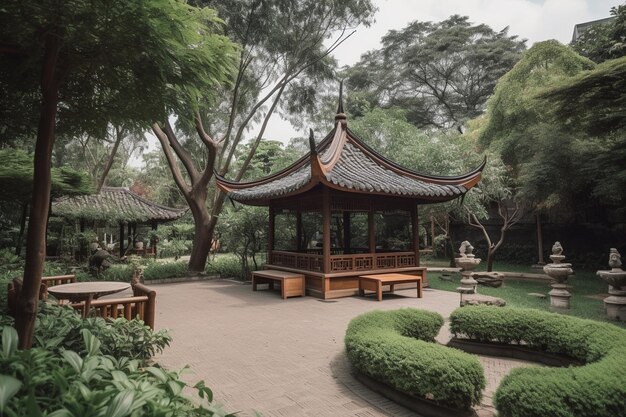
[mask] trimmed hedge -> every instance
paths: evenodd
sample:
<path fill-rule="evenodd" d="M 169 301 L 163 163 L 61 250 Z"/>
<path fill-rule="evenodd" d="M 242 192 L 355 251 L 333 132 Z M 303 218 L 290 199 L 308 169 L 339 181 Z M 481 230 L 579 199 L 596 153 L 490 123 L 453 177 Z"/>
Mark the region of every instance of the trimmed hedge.
<path fill-rule="evenodd" d="M 361 372 L 402 392 L 423 399 L 428 399 L 445 406 L 466 410 L 479 403 L 485 383 L 482 366 L 475 356 L 434 343 L 434 339 L 444 322 L 440 314 L 427 311 L 414 309 L 403 309 L 394 311 L 374 311 L 358 316 L 351 321 L 346 332 L 345 343 L 348 356 L 354 367 Z"/>
<path fill-rule="evenodd" d="M 610 417 L 626 415 L 626 380 L 623 376 L 626 369 L 626 331 L 614 325 L 530 309 L 520 309 L 477 306 L 457 310 L 450 316 L 452 334 L 484 342 L 495 342 L 511 344 L 522 344 L 528 348 L 550 353 L 566 355 L 583 362 L 585 366 L 564 368 L 522 368 L 514 370 L 502 380 L 494 398 L 495 405 L 501 417 Z"/>

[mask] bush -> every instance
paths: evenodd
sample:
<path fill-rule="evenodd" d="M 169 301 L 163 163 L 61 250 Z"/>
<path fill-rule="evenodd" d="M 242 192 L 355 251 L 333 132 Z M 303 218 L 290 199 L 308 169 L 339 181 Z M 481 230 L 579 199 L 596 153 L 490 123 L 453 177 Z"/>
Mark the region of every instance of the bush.
<path fill-rule="evenodd" d="M 220 274 L 221 278 L 233 278 L 241 280 L 248 280 L 249 278 L 245 272 L 239 259 L 231 255 L 222 255 L 216 257 L 212 262 L 211 260 L 206 269 L 207 273 L 213 273 Z"/>
<path fill-rule="evenodd" d="M 162 263 L 152 262 L 147 265 L 144 271 L 144 280 L 148 281 L 153 280 L 170 278 L 175 277 L 181 277 L 185 276 L 188 270 L 188 266 L 187 262 L 181 262 Z"/>
<path fill-rule="evenodd" d="M 15 417 L 26 417 L 46 415 L 58 417 L 63 416 L 208 416 L 226 415 L 222 411 L 211 405 L 206 408 L 196 405 L 181 394 L 187 384 L 181 380 L 178 372 L 167 371 L 157 366 L 143 367 L 139 361 L 123 357 L 115 357 L 102 354 L 103 343 L 86 328 L 81 331 L 85 352 L 82 356 L 71 350 L 55 351 L 37 347 L 26 350 L 17 350 L 17 333 L 12 327 L 3 327 L 2 332 L 2 348 L 0 352 L 0 414 Z M 201 398 L 212 400 L 212 392 L 202 382 L 194 386 Z"/>
<path fill-rule="evenodd" d="M 626 383 L 623 377 L 623 371 L 626 367 L 626 331 L 610 324 L 529 309 L 519 309 L 478 306 L 458 309 L 450 316 L 452 333 L 480 341 L 523 344 L 529 348 L 545 352 L 566 355 L 584 362 L 585 366 L 565 368 L 517 368 L 504 378 L 493 399 L 501 417 L 537 417 L 541 416 L 568 417 L 611 417 L 626 414 Z"/>
<path fill-rule="evenodd" d="M 126 264 L 114 264 L 100 274 L 99 278 L 103 280 L 112 281 L 131 282 L 133 275 L 133 269 L 130 265 Z"/>
<path fill-rule="evenodd" d="M 402 309 L 395 311 L 375 311 L 358 316 L 350 322 L 346 334 L 345 343 L 348 356 L 354 367 L 368 376 L 385 383 L 402 392 L 423 399 L 430 399 L 442 405 L 459 409 L 468 409 L 472 406 L 479 403 L 485 383 L 482 367 L 476 357 L 463 352 L 433 343 L 434 338 L 443 324 L 443 319 L 439 314 L 427 311 L 412 309 Z"/>

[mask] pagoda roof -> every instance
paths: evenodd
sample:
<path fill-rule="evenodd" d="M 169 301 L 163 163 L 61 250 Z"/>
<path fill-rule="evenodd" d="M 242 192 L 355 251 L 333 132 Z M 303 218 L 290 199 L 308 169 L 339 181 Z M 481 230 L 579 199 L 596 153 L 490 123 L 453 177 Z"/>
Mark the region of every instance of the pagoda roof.
<path fill-rule="evenodd" d="M 144 198 L 124 187 L 103 187 L 101 191 L 96 194 L 71 197 L 63 197 L 56 200 L 52 203 L 52 214 L 60 217 L 89 220 L 104 220 L 122 222 L 159 222 L 179 219 L 188 210 L 171 208 L 154 203 Z"/>
<path fill-rule="evenodd" d="M 447 176 L 427 175 L 402 167 L 380 155 L 366 144 L 353 132 L 347 126 L 346 118 L 340 101 L 335 127 L 319 144 L 315 145 L 311 134 L 310 143 L 311 151 L 288 167 L 272 175 L 254 181 L 244 182 L 234 182 L 216 174 L 217 187 L 228 193 L 229 197 L 244 204 L 259 205 L 268 205 L 270 200 L 301 194 L 320 184 L 337 190 L 368 195 L 380 195 L 415 199 L 421 204 L 449 201 L 463 195 L 480 181 L 485 162 L 470 172 L 459 176 Z"/>

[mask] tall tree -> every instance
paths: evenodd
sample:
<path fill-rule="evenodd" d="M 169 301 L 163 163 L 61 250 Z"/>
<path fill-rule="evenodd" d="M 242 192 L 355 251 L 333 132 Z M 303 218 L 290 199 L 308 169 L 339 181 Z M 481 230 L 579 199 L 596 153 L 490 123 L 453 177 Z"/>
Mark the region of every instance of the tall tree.
<path fill-rule="evenodd" d="M 553 124 L 568 135 L 579 135 L 584 132 L 584 136 L 574 143 L 576 170 L 587 182 L 591 182 L 592 190 L 591 194 L 605 205 L 612 206 L 622 212 L 626 202 L 626 167 L 624 163 L 626 159 L 626 97 L 623 92 L 626 91 L 626 56 L 618 59 L 605 61 L 595 68 L 564 79 L 548 87 L 537 95 L 540 103 L 548 109 L 553 117 Z"/>
<path fill-rule="evenodd" d="M 226 197 L 222 191 L 208 188 L 214 172 L 241 180 L 257 149 L 270 119 L 281 105 L 304 108 L 315 100 L 316 83 L 332 77 L 335 65 L 330 55 L 358 24 L 370 22 L 374 9 L 370 0 L 327 1 L 309 0 L 237 0 L 227 2 L 209 1 L 200 3 L 215 6 L 227 22 L 227 35 L 241 46 L 237 74 L 232 88 L 225 90 L 216 105 L 207 106 L 197 113 L 192 123 L 182 117 L 178 119 L 178 131 L 167 121 L 153 125 L 153 129 L 164 150 L 175 181 L 190 207 L 196 227 L 189 267 L 192 271 L 204 271 L 213 233 Z M 248 153 L 236 170 L 232 167 L 238 148 L 245 139 L 245 133 L 256 123 L 261 127 L 253 138 Z M 189 125 L 194 126 L 204 150 L 204 158 L 195 160 L 197 145 L 193 145 Z"/>
<path fill-rule="evenodd" d="M 564 209 L 582 205 L 576 195 L 587 191 L 585 184 L 587 181 L 576 168 L 578 164 L 578 152 L 575 145 L 580 133 L 566 131 L 552 122 L 550 106 L 538 100 L 537 95 L 545 89 L 559 81 L 595 67 L 593 62 L 577 54 L 569 48 L 555 41 L 538 42 L 528 50 L 514 68 L 501 78 L 488 104 L 488 109 L 477 133 L 479 143 L 500 154 L 503 161 L 511 167 L 512 176 L 516 180 L 519 194 L 531 207 L 546 208 L 559 204 Z"/>
<path fill-rule="evenodd" d="M 65 132 L 102 132 L 109 122 L 132 121 L 147 124 L 173 111 L 185 111 L 227 77 L 232 64 L 233 46 L 227 38 L 214 34 L 219 21 L 214 10 L 191 7 L 181 0 L 145 0 L 94 2 L 84 0 L 23 2 L 18 0 L 6 0 L 0 10 L 0 52 L 2 56 L 0 71 L 0 86 L 14 100 L 6 114 L 21 115 L 20 124 L 10 120 L 0 120 L 0 126 L 12 128 L 16 126 L 32 134 L 28 127 L 33 120 L 38 119 L 34 160 L 34 183 L 27 239 L 23 287 L 17 303 L 16 327 L 20 336 L 19 345 L 24 348 L 31 347 L 33 330 L 45 252 L 45 240 L 51 188 L 51 158 L 57 126 Z"/>
<path fill-rule="evenodd" d="M 513 66 L 525 48 L 525 41 L 518 40 L 516 36 L 508 36 L 508 27 L 498 32 L 483 24 L 474 25 L 465 17 L 455 15 L 441 22 L 413 22 L 401 30 L 391 30 L 382 38 L 382 49 L 371 51 L 362 56 L 361 61 L 348 71 L 349 83 L 353 91 L 358 91 L 360 95 L 353 98 L 355 103 L 369 103 L 370 108 L 377 106 L 391 107 L 395 106 L 407 109 L 407 119 L 418 127 L 454 128 L 461 129 L 466 120 L 476 117 L 483 112 L 486 100 L 492 93 L 497 80 Z M 358 109 L 350 108 L 354 112 L 359 113 Z"/>
<path fill-rule="evenodd" d="M 614 18 L 607 22 L 589 26 L 571 45 L 574 50 L 581 55 L 586 57 L 597 63 L 600 63 L 610 59 L 615 59 L 626 55 L 626 4 L 610 8 L 610 15 Z"/>

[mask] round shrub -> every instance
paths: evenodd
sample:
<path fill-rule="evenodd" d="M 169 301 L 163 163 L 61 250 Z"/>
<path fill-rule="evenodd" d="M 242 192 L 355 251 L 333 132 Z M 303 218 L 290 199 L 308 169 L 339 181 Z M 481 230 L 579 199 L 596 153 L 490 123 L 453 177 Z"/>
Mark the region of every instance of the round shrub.
<path fill-rule="evenodd" d="M 626 330 L 613 325 L 531 309 L 498 308 L 482 306 L 457 309 L 451 316 L 451 330 L 453 334 L 478 341 L 521 344 L 528 348 L 544 352 L 565 355 L 583 362 L 584 366 L 564 368 L 524 368 L 516 369 L 503 379 L 493 400 L 501 417 L 538 417 L 542 416 L 559 417 L 609 417 L 626 415 L 626 381 L 623 376 L 626 365 Z"/>
<path fill-rule="evenodd" d="M 433 343 L 434 339 L 444 322 L 440 314 L 414 309 L 402 309 L 394 311 L 374 311 L 358 316 L 351 321 L 347 329 L 345 341 L 348 356 L 355 369 L 402 392 L 418 398 L 432 400 L 441 405 L 465 410 L 479 403 L 485 383 L 482 366 L 476 357 L 463 352 Z"/>

